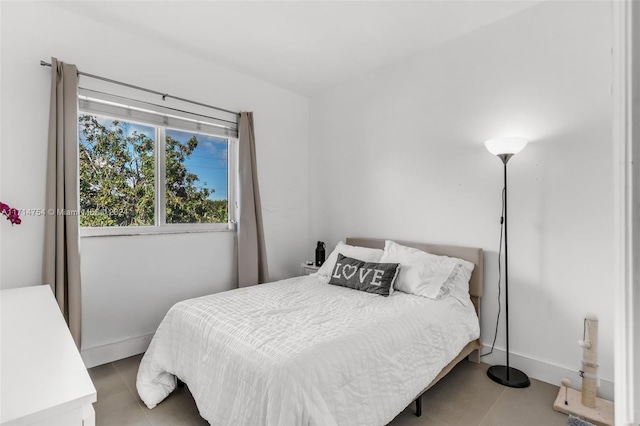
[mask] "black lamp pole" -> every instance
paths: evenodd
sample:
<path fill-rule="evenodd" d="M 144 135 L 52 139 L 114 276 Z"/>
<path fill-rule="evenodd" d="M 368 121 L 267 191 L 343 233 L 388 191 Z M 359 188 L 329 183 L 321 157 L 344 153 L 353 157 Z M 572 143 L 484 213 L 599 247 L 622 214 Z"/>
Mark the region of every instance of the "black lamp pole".
<path fill-rule="evenodd" d="M 521 388 L 527 387 L 531 384 L 528 376 L 520 370 L 510 367 L 509 362 L 509 318 L 508 303 L 509 299 L 508 292 L 508 249 L 507 226 L 508 222 L 507 217 L 507 163 L 514 154 L 499 154 L 498 157 L 503 161 L 504 169 L 504 240 L 505 282 L 505 290 L 506 344 L 506 366 L 492 366 L 488 369 L 487 374 L 494 381 L 508 387 Z"/>

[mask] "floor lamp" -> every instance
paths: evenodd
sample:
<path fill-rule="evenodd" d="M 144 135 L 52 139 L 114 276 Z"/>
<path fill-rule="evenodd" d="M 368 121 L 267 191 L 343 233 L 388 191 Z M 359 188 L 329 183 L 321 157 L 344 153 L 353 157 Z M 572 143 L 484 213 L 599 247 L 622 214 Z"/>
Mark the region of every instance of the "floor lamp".
<path fill-rule="evenodd" d="M 517 369 L 510 367 L 509 362 L 509 313 L 508 308 L 509 304 L 508 287 L 508 255 L 507 222 L 507 164 L 510 158 L 521 151 L 526 145 L 528 141 L 524 138 L 512 137 L 488 140 L 485 144 L 488 151 L 497 156 L 502 160 L 504 167 L 503 212 L 504 212 L 503 222 L 504 230 L 504 251 L 505 273 L 505 295 L 506 351 L 506 365 L 495 365 L 488 368 L 487 375 L 494 381 L 505 386 L 517 388 L 522 388 L 530 386 L 530 381 L 526 374 Z"/>

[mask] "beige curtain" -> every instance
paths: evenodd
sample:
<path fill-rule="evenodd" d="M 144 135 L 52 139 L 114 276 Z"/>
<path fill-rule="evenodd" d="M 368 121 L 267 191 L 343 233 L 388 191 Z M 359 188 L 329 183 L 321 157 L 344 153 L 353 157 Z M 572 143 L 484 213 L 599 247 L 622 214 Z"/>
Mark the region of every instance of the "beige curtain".
<path fill-rule="evenodd" d="M 52 76 L 49 124 L 46 193 L 46 204 L 47 212 L 45 228 L 45 245 L 43 278 L 45 283 L 51 286 L 61 310 L 68 324 L 76 344 L 80 349 L 81 325 L 81 297 L 79 233 L 78 118 L 78 79 L 76 66 L 60 62 L 55 58 L 51 58 Z"/>
<path fill-rule="evenodd" d="M 263 283 L 269 280 L 260 197 L 258 184 L 256 160 L 255 137 L 252 112 L 242 112 L 239 121 L 239 200 L 240 214 L 238 226 L 238 286 L 243 287 Z"/>

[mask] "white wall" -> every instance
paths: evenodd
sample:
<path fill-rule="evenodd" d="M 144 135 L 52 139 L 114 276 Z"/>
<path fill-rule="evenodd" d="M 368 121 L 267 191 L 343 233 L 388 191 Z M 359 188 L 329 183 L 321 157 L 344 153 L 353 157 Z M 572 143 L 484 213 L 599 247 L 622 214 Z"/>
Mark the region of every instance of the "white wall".
<path fill-rule="evenodd" d="M 532 138 L 532 143 L 509 162 L 510 346 L 513 364 L 535 377 L 558 385 L 562 376 L 571 377 L 578 387 L 581 350 L 576 343 L 582 336 L 583 315 L 593 311 L 600 319 L 599 371 L 603 381 L 600 394 L 613 399 L 613 197 L 613 171 L 611 129 L 611 15 L 609 2 L 547 2 L 386 68 L 381 69 L 311 98 L 310 118 L 310 241 L 323 240 L 330 246 L 348 236 L 366 236 L 476 246 L 485 249 L 485 296 L 482 300 L 481 330 L 484 344 L 492 343 L 497 311 L 497 256 L 503 163 L 484 149 L 483 141 L 499 136 L 520 135 Z M 504 363 L 504 325 L 502 321 L 494 355 L 483 360 L 489 363 Z"/>
<path fill-rule="evenodd" d="M 224 232 L 213 235 L 206 233 L 163 235 L 149 235 L 133 237 L 82 238 L 83 358 L 88 365 L 97 365 L 137 353 L 146 348 L 161 319 L 175 302 L 236 287 L 235 254 L 235 233 Z"/>
<path fill-rule="evenodd" d="M 39 66 L 39 60 L 50 61 L 51 56 L 77 65 L 80 70 L 233 110 L 254 111 L 258 163 L 269 265 L 272 278 L 281 279 L 299 273 L 300 255 L 308 250 L 308 200 L 308 99 L 304 97 L 158 44 L 153 41 L 86 18 L 54 4 L 31 2 L 1 2 L 1 36 L 2 58 L 1 81 L 2 127 L 1 191 L 2 201 L 21 208 L 42 208 L 44 204 L 46 151 L 51 69 Z M 126 352 L 139 351 L 170 305 L 178 300 L 230 288 L 235 285 L 234 233 L 215 233 L 154 236 L 82 238 L 83 316 L 83 353 L 89 364 L 115 359 L 124 354 L 118 348 L 127 347 Z M 20 226 L 2 226 L 0 289 L 41 284 L 44 219 L 26 216 Z M 130 95 L 118 87 L 107 88 L 95 80 L 81 78 L 80 85 Z M 136 92 L 135 97 L 148 98 Z"/>

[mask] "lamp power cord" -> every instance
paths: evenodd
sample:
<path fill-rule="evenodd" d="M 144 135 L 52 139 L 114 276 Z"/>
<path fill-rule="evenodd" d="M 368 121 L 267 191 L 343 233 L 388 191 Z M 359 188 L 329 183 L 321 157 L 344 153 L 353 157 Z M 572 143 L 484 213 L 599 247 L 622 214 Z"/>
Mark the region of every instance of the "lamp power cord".
<path fill-rule="evenodd" d="M 498 264 L 498 311 L 496 321 L 494 336 L 490 351 L 484 354 L 481 354 L 480 357 L 484 357 L 493 353 L 494 348 L 497 336 L 499 325 L 499 321 L 501 313 L 501 280 L 502 272 L 501 263 L 503 242 L 504 228 L 505 197 L 506 190 L 503 186 L 502 195 L 502 202 L 500 222 L 500 237 L 499 241 Z"/>

